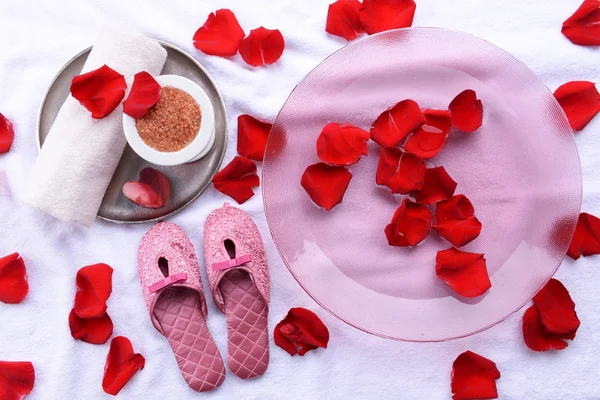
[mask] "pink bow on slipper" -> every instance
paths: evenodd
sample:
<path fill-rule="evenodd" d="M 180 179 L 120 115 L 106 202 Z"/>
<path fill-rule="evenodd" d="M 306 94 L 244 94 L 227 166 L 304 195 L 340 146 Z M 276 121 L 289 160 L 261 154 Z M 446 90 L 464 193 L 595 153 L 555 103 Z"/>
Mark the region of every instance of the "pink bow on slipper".
<path fill-rule="evenodd" d="M 240 266 L 251 261 L 251 254 L 246 254 L 239 257 L 232 259 L 212 264 L 213 271 L 223 270 Z"/>
<path fill-rule="evenodd" d="M 187 280 L 187 273 L 180 273 L 172 275 L 171 275 L 167 277 L 163 280 L 155 283 L 149 287 L 150 293 L 153 293 L 165 287 L 174 283 Z"/>

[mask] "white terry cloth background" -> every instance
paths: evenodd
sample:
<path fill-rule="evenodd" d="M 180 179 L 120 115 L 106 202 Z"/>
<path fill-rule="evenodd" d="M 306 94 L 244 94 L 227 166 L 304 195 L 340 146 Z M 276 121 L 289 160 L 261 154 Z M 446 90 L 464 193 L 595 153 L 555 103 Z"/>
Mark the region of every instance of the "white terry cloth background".
<path fill-rule="evenodd" d="M 115 334 L 130 337 L 135 350 L 146 356 L 146 365 L 121 392 L 120 399 L 367 399 L 450 400 L 450 366 L 458 354 L 468 349 L 495 360 L 503 376 L 497 381 L 501 400 L 599 400 L 600 384 L 597 367 L 600 354 L 600 293 L 600 256 L 564 262 L 557 275 L 573 295 L 582 324 L 576 339 L 562 352 L 536 354 L 525 347 L 521 333 L 522 310 L 495 327 L 474 336 L 449 342 L 428 344 L 396 342 L 374 337 L 350 327 L 321 309 L 301 289 L 281 261 L 271 239 L 264 216 L 260 191 L 242 207 L 257 223 L 266 243 L 272 282 L 270 330 L 292 306 L 304 306 L 316 312 L 331 330 L 330 348 L 293 358 L 271 343 L 271 363 L 265 376 L 246 383 L 229 373 L 222 387 L 211 393 L 197 394 L 188 388 L 181 377 L 167 341 L 154 330 L 146 311 L 136 273 L 136 250 L 142 236 L 151 225 L 125 226 L 96 221 L 91 229 L 64 224 L 20 204 L 37 152 L 34 135 L 38 106 L 49 83 L 61 66 L 76 53 L 92 44 L 104 23 L 116 22 L 177 45 L 194 55 L 211 73 L 225 97 L 230 125 L 230 142 L 224 162 L 228 162 L 236 155 L 236 116 L 245 113 L 272 120 L 296 83 L 326 56 L 345 45 L 345 41 L 323 32 L 329 0 L 205 0 L 201 1 L 119 0 L 86 1 L 78 0 L 29 2 L 3 1 L 0 16 L 0 111 L 14 122 L 17 137 L 10 154 L 0 156 L 0 168 L 6 171 L 14 199 L 0 198 L 1 255 L 19 250 L 27 263 L 31 292 L 21 305 L 0 305 L 0 360 L 32 360 L 38 377 L 30 399 L 109 399 L 100 386 L 108 345 L 96 346 L 71 339 L 67 321 L 75 293 L 74 279 L 78 267 L 104 261 L 115 268 L 113 293 L 107 306 L 115 325 Z M 582 79 L 600 82 L 599 50 L 574 46 L 560 34 L 561 23 L 579 6 L 581 0 L 419 0 L 414 25 L 457 29 L 479 36 L 509 51 L 533 69 L 552 90 L 566 81 Z M 260 26 L 281 29 L 286 41 L 286 50 L 277 65 L 255 69 L 244 64 L 239 55 L 229 59 L 207 56 L 194 49 L 191 38 L 210 12 L 223 7 L 232 8 L 246 32 Z M 584 210 L 600 216 L 600 137 L 600 117 L 576 137 L 583 165 Z M 230 199 L 210 188 L 192 205 L 168 220 L 181 225 L 190 235 L 201 260 L 203 224 L 208 212 Z M 209 298 L 209 326 L 222 352 L 226 354 L 226 321 Z"/>

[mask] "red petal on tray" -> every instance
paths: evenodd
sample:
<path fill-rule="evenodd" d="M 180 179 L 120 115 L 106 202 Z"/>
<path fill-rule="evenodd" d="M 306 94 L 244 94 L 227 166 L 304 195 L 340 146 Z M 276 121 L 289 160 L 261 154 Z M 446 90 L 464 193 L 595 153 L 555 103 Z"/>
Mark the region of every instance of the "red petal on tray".
<path fill-rule="evenodd" d="M 0 154 L 7 153 L 10 149 L 14 140 L 14 131 L 12 123 L 5 116 L 0 113 Z"/>
<path fill-rule="evenodd" d="M 326 348 L 329 340 L 329 332 L 327 328 L 316 314 L 306 309 L 298 307 L 290 309 L 285 318 L 276 325 L 274 332 L 274 343 L 292 356 L 296 354 L 302 356 L 308 352 L 319 347 Z"/>
<path fill-rule="evenodd" d="M 436 273 L 439 278 L 445 282 L 459 295 L 470 298 L 479 296 L 486 292 L 491 286 L 486 266 L 486 261 L 483 254 L 464 252 L 455 248 L 451 248 L 446 250 L 438 252 L 436 258 Z"/>
<path fill-rule="evenodd" d="M 331 166 L 324 163 L 318 163 L 307 167 L 302 176 L 301 180 L 301 184 L 311 199 L 316 205 L 329 211 L 342 201 L 343 197 L 353 175 L 346 168 L 338 166 Z"/>
<path fill-rule="evenodd" d="M 600 219 L 588 213 L 581 213 L 579 217 L 575 232 L 567 252 L 570 257 L 576 260 L 581 256 L 587 256 L 600 254 Z"/>
<path fill-rule="evenodd" d="M 235 55 L 238 51 L 239 45 L 245 34 L 234 14 L 230 9 L 221 9 L 210 14 L 203 26 L 196 31 L 193 38 L 195 47 L 206 54 L 211 55 L 226 57 Z"/>
<path fill-rule="evenodd" d="M 384 185 L 391 189 L 392 193 L 407 194 L 413 191 L 417 191 L 422 189 L 424 184 L 425 168 L 425 163 L 417 156 L 409 153 L 405 153 L 397 148 L 392 147 L 381 150 L 380 158 L 376 174 L 376 185 Z"/>
<path fill-rule="evenodd" d="M 586 46 L 600 46 L 600 0 L 585 0 L 574 14 L 563 23 L 562 32 L 569 40 L 575 44 Z"/>
<path fill-rule="evenodd" d="M 69 315 L 69 326 L 72 337 L 76 340 L 80 340 L 92 344 L 105 344 L 113 333 L 113 324 L 111 319 L 107 313 L 97 318 L 80 318 L 73 309 Z"/>
<path fill-rule="evenodd" d="M 423 113 L 426 119 L 426 123 L 416 130 L 413 134 L 409 136 L 403 147 L 407 152 L 412 153 L 424 159 L 435 157 L 440 152 L 447 140 L 449 134 L 452 128 L 452 118 L 450 112 L 445 110 L 425 110 Z"/>
<path fill-rule="evenodd" d="M 242 156 L 236 156 L 228 165 L 216 174 L 214 176 L 212 181 L 216 190 L 234 199 L 239 204 L 243 204 L 254 195 L 252 188 L 259 186 L 260 180 L 257 174 L 257 168 L 254 162 Z"/>
<path fill-rule="evenodd" d="M 553 278 L 534 296 L 533 301 L 539 312 L 542 323 L 548 332 L 561 335 L 567 335 L 576 332 L 580 325 L 580 322 L 575 311 L 575 304 L 571 298 L 568 291 L 561 282 Z"/>
<path fill-rule="evenodd" d="M 25 263 L 18 253 L 14 253 L 7 256 L 0 258 L 0 302 L 11 304 L 15 304 L 19 303 L 25 298 L 28 293 L 29 288 L 28 283 Z"/>
<path fill-rule="evenodd" d="M 350 41 L 355 39 L 364 32 L 359 16 L 359 11 L 363 4 L 357 0 L 337 0 L 337 1 L 329 5 L 325 30 L 329 33 L 346 39 Z"/>
<path fill-rule="evenodd" d="M 128 97 L 123 103 L 123 112 L 135 119 L 139 119 L 145 116 L 149 109 L 157 103 L 160 99 L 161 87 L 159 83 L 145 70 L 134 75 L 134 79 L 131 90 Z"/>
<path fill-rule="evenodd" d="M 451 114 L 453 126 L 457 129 L 469 133 L 481 128 L 483 117 L 483 106 L 481 100 L 478 100 L 475 91 L 469 89 L 462 92 L 453 99 L 449 106 L 449 110 Z"/>
<path fill-rule="evenodd" d="M 380 114 L 373 124 L 370 131 L 371 138 L 382 147 L 392 147 L 397 145 L 406 137 L 426 122 L 425 117 L 418 104 L 412 100 L 405 100 L 398 103 Z"/>
<path fill-rule="evenodd" d="M 360 20 L 364 29 L 368 34 L 372 34 L 393 29 L 411 27 L 416 9 L 416 4 L 414 0 L 363 0 L 363 5 L 359 14 Z"/>
<path fill-rule="evenodd" d="M 465 400 L 498 398 L 498 395 L 495 381 L 501 377 L 501 375 L 494 362 L 488 359 L 470 351 L 466 351 L 458 356 L 454 362 L 452 367 L 451 382 L 451 387 L 453 395 L 453 400 Z"/>
<path fill-rule="evenodd" d="M 431 228 L 431 224 L 432 216 L 430 211 L 426 206 L 415 203 L 405 198 L 395 213 L 390 224 L 387 225 L 384 231 L 388 240 L 388 244 L 391 246 L 405 247 L 406 246 L 414 246 L 423 241 L 428 234 Z"/>
<path fill-rule="evenodd" d="M 106 302 L 112 291 L 112 279 L 113 269 L 107 264 L 100 263 L 81 268 L 77 273 L 76 279 L 77 291 L 75 296 L 74 311 L 81 318 L 95 318 L 103 316 L 106 312 L 107 307 Z"/>
<path fill-rule="evenodd" d="M 442 201 L 449 200 L 453 195 L 457 186 L 457 184 L 449 175 L 443 166 L 435 168 L 427 168 L 425 171 L 423 188 L 414 194 L 416 202 L 421 204 L 432 205 Z"/>
<path fill-rule="evenodd" d="M 461 194 L 453 196 L 450 200 L 443 201 L 437 204 L 433 229 L 456 247 L 462 247 L 479 236 L 482 226 L 481 222 L 474 216 L 474 209 L 470 201 L 466 196 Z"/>
<path fill-rule="evenodd" d="M 87 109 L 92 113 L 92 118 L 97 119 L 101 119 L 109 115 L 121 102 L 124 97 L 127 86 L 124 76 L 115 71 L 106 65 L 105 65 L 96 70 L 74 77 L 70 89 L 71 95 L 76 99 Z"/>
<path fill-rule="evenodd" d="M 35 381 L 35 372 L 33 364 L 30 362 L 18 362 L 0 361 L 0 399 L 7 400 L 19 400 L 29 394 L 33 389 Z"/>
<path fill-rule="evenodd" d="M 569 346 L 563 339 L 573 339 L 575 335 L 559 335 L 547 331 L 541 321 L 539 311 L 535 305 L 526 310 L 523 316 L 523 320 L 522 331 L 525 344 L 532 350 L 537 351 L 562 350 Z"/>
<path fill-rule="evenodd" d="M 129 339 L 122 336 L 117 336 L 111 342 L 109 352 L 107 356 L 102 384 L 103 390 L 107 393 L 116 396 L 120 391 L 129 381 L 137 371 L 144 368 L 145 364 L 145 359 L 140 353 L 134 353 L 133 348 Z"/>
<path fill-rule="evenodd" d="M 122 189 L 123 194 L 131 201 L 140 206 L 147 208 L 162 208 L 170 198 L 170 185 L 167 177 L 162 172 L 146 166 L 140 173 L 139 180 L 126 182 Z"/>
<path fill-rule="evenodd" d="M 237 150 L 240 155 L 249 159 L 257 161 L 263 161 L 264 154 L 272 125 L 272 124 L 259 120 L 249 115 L 244 114 L 238 117 L 238 133 Z"/>
<path fill-rule="evenodd" d="M 596 88 L 595 83 L 586 81 L 572 81 L 561 86 L 555 91 L 554 95 L 563 109 L 572 128 L 576 131 L 582 131 L 587 125 L 600 111 L 600 94 Z"/>
<path fill-rule="evenodd" d="M 239 48 L 240 54 L 245 62 L 250 65 L 255 67 L 274 63 L 282 56 L 285 46 L 285 41 L 280 31 L 276 29 L 274 30 L 267 29 L 263 27 L 260 27 L 251 31 L 249 35 L 241 41 Z"/>
<path fill-rule="evenodd" d="M 349 123 L 329 123 L 323 129 L 317 140 L 316 148 L 319 159 L 324 162 L 333 165 L 338 165 L 343 166 L 357 163 L 362 155 L 368 155 L 368 149 L 367 143 L 370 136 L 368 132 Z"/>

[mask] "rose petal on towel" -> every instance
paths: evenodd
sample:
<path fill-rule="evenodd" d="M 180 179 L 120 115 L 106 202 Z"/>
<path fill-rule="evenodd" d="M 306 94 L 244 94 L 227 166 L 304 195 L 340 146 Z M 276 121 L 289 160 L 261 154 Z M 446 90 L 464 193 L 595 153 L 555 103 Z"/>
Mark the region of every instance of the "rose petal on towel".
<path fill-rule="evenodd" d="M 483 118 L 483 106 L 481 100 L 478 99 L 475 91 L 469 89 L 462 92 L 453 99 L 449 106 L 449 110 L 452 117 L 452 123 L 455 128 L 461 131 L 468 133 L 473 132 L 481 127 Z"/>
<path fill-rule="evenodd" d="M 353 176 L 346 168 L 338 166 L 331 166 L 324 163 L 318 163 L 307 167 L 302 176 L 301 181 L 301 185 L 315 204 L 329 211 L 342 201 L 345 192 Z"/>
<path fill-rule="evenodd" d="M 423 113 L 427 122 L 424 124 L 408 137 L 403 147 L 408 152 L 416 155 L 424 159 L 435 157 L 440 152 L 447 140 L 449 134 L 452 128 L 452 118 L 450 112 L 445 110 L 425 110 Z"/>
<path fill-rule="evenodd" d="M 362 7 L 362 3 L 357 0 L 337 0 L 337 1 L 329 5 L 326 24 L 325 32 L 344 38 L 349 41 L 356 39 L 364 30 L 359 17 L 359 11 Z"/>
<path fill-rule="evenodd" d="M 525 344 L 532 350 L 539 352 L 553 350 L 562 350 L 569 346 L 563 339 L 573 339 L 575 335 L 559 335 L 547 331 L 541 321 L 539 312 L 536 306 L 533 305 L 525 311 L 523 318 L 522 331 Z"/>
<path fill-rule="evenodd" d="M 436 275 L 445 282 L 458 294 L 464 297 L 472 298 L 482 295 L 492 286 L 487 271 L 485 258 L 483 254 L 472 253 L 461 251 L 455 248 L 451 248 L 446 250 L 438 252 L 436 258 Z"/>
<path fill-rule="evenodd" d="M 129 339 L 123 336 L 116 336 L 111 342 L 109 352 L 107 356 L 102 384 L 103 390 L 107 393 L 116 396 L 120 391 L 129 381 L 137 371 L 144 368 L 145 364 L 145 359 L 140 353 L 134 353 L 132 345 Z"/>
<path fill-rule="evenodd" d="M 555 91 L 554 95 L 558 101 L 566 115 L 573 130 L 580 131 L 584 129 L 587 125 L 600 111 L 600 94 L 596 88 L 595 83 L 587 81 L 572 81 L 561 86 Z"/>
<path fill-rule="evenodd" d="M 424 184 L 421 190 L 416 192 L 414 195 L 416 202 L 421 204 L 432 205 L 442 201 L 450 200 L 456 190 L 457 184 L 449 175 L 443 166 L 433 168 L 427 168 L 425 171 L 424 180 Z"/>
<path fill-rule="evenodd" d="M 562 335 L 574 334 L 580 326 L 580 322 L 575 311 L 575 304 L 571 298 L 569 292 L 561 282 L 553 278 L 534 296 L 533 301 L 539 312 L 541 321 L 547 331 L 555 334 Z"/>
<path fill-rule="evenodd" d="M 588 213 L 581 213 L 579 217 L 575 232 L 568 249 L 567 253 L 571 258 L 576 260 L 581 256 L 588 256 L 600 254 L 600 219 Z"/>
<path fill-rule="evenodd" d="M 7 153 L 10 149 L 14 140 L 14 131 L 13 126 L 10 120 L 8 120 L 5 116 L 0 113 L 0 154 Z"/>
<path fill-rule="evenodd" d="M 251 160 L 259 161 L 263 161 L 264 154 L 269 136 L 272 126 L 272 124 L 259 120 L 249 115 L 245 114 L 238 117 L 238 135 L 237 148 L 238 154 Z"/>
<path fill-rule="evenodd" d="M 0 258 L 0 302 L 11 304 L 19 304 L 26 296 L 29 289 L 25 263 L 19 254 L 16 252 L 7 256 Z"/>
<path fill-rule="evenodd" d="M 139 181 L 130 181 L 125 183 L 122 189 L 123 194 L 131 201 L 140 206 L 154 209 L 163 207 L 170 200 L 170 184 L 168 178 L 161 172 L 150 167 L 146 167 L 140 172 Z"/>
<path fill-rule="evenodd" d="M 113 333 L 113 324 L 111 319 L 107 313 L 99 317 L 93 318 L 80 318 L 75 312 L 73 308 L 69 315 L 69 326 L 72 337 L 76 340 L 80 340 L 92 344 L 105 344 Z"/>
<path fill-rule="evenodd" d="M 584 46 L 600 46 L 600 0 L 585 0 L 574 14 L 563 23 L 562 32 L 572 43 Z"/>
<path fill-rule="evenodd" d="M 0 361 L 0 399 L 7 400 L 19 400 L 29 394 L 33 389 L 35 381 L 35 370 L 33 364 L 30 362 L 23 362 Z"/>
<path fill-rule="evenodd" d="M 95 318 L 103 316 L 106 312 L 107 307 L 106 302 L 112 291 L 112 278 L 113 270 L 109 265 L 102 263 L 82 267 L 77 273 L 76 277 L 77 291 L 75 296 L 74 309 L 75 313 L 81 318 Z"/>
<path fill-rule="evenodd" d="M 405 194 L 422 189 L 424 184 L 425 169 L 425 163 L 417 155 L 402 152 L 399 148 L 392 147 L 382 149 L 376 175 L 376 184 L 386 186 L 394 193 Z"/>
<path fill-rule="evenodd" d="M 228 165 L 216 174 L 214 176 L 212 181 L 216 190 L 234 199 L 239 204 L 243 204 L 254 195 L 252 188 L 259 186 L 260 180 L 257 174 L 257 168 L 255 163 L 247 158 L 240 156 L 236 156 Z"/>
<path fill-rule="evenodd" d="M 384 231 L 390 246 L 406 247 L 407 246 L 414 246 L 423 241 L 430 231 L 432 218 L 432 214 L 426 206 L 415 203 L 405 198 L 394 214 L 391 223 L 387 225 Z"/>
<path fill-rule="evenodd" d="M 245 62 L 250 65 L 256 67 L 268 64 L 273 64 L 280 58 L 283 53 L 285 46 L 285 42 L 281 33 L 278 29 L 272 30 L 260 27 L 251 31 L 249 35 L 240 42 L 239 49 L 240 54 Z"/>
<path fill-rule="evenodd" d="M 71 95 L 76 99 L 88 110 L 92 113 L 92 118 L 97 119 L 101 119 L 109 115 L 121 102 L 124 97 L 127 86 L 124 76 L 120 74 L 106 65 L 97 69 L 73 78 L 70 89 Z"/>
<path fill-rule="evenodd" d="M 131 90 L 128 97 L 123 103 L 123 112 L 135 119 L 139 119 L 145 116 L 149 109 L 159 101 L 161 92 L 161 86 L 148 72 L 144 71 L 134 74 L 134 79 Z"/>
<path fill-rule="evenodd" d="M 452 367 L 451 380 L 451 388 L 453 395 L 452 400 L 458 400 L 489 399 L 498 398 L 498 395 L 495 381 L 501 377 L 501 375 L 494 362 L 471 351 L 466 351 L 458 356 L 454 362 Z"/>
<path fill-rule="evenodd" d="M 317 140 L 316 146 L 318 158 L 327 164 L 343 166 L 357 163 L 362 155 L 368 155 L 368 149 L 367 143 L 370 137 L 369 132 L 348 123 L 329 123 L 323 129 Z"/>
<path fill-rule="evenodd" d="M 382 147 L 392 147 L 397 145 L 406 137 L 426 122 L 425 116 L 416 102 L 412 100 L 404 100 L 383 112 L 378 117 L 373 123 L 370 132 L 372 139 Z"/>
<path fill-rule="evenodd" d="M 474 216 L 474 208 L 470 201 L 466 196 L 461 194 L 453 196 L 450 200 L 443 201 L 438 203 L 436 208 L 433 228 L 437 233 L 456 247 L 462 247 L 479 236 L 482 228 L 482 223 Z"/>
<path fill-rule="evenodd" d="M 360 10 L 359 15 L 360 20 L 364 29 L 369 35 L 380 32 L 393 29 L 411 27 L 416 9 L 416 4 L 414 0 L 363 0 L 363 4 Z"/>
<path fill-rule="evenodd" d="M 210 14 L 203 26 L 198 29 L 194 35 L 193 39 L 195 47 L 206 54 L 224 57 L 233 56 L 238 52 L 239 45 L 245 34 L 233 12 L 228 9 L 221 9 Z"/>
<path fill-rule="evenodd" d="M 296 308 L 291 308 L 285 318 L 277 324 L 274 330 L 274 340 L 275 344 L 283 349 L 292 356 L 296 354 L 303 356 L 307 352 L 315 349 L 319 347 L 326 348 L 329 340 L 329 332 L 327 328 L 315 313 L 303 308 L 298 307 Z"/>

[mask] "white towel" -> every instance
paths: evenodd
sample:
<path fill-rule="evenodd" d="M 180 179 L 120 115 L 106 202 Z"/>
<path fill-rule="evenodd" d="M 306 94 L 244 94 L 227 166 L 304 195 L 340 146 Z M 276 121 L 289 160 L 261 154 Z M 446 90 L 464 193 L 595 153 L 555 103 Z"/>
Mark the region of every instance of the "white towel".
<path fill-rule="evenodd" d="M 61 108 L 38 157 L 32 174 L 29 190 L 24 199 L 25 203 L 48 213 L 59 219 L 89 226 L 93 223 L 108 185 L 117 166 L 126 144 L 122 129 L 122 106 L 117 107 L 110 115 L 102 119 L 92 119 L 90 111 L 86 109 L 73 97 L 69 96 Z M 104 29 L 93 48 L 83 68 L 82 73 L 94 70 L 105 64 L 122 74 L 131 82 L 131 76 L 141 71 L 146 71 L 153 75 L 160 74 L 166 59 L 166 52 L 159 43 L 140 34 L 112 26 Z"/>

